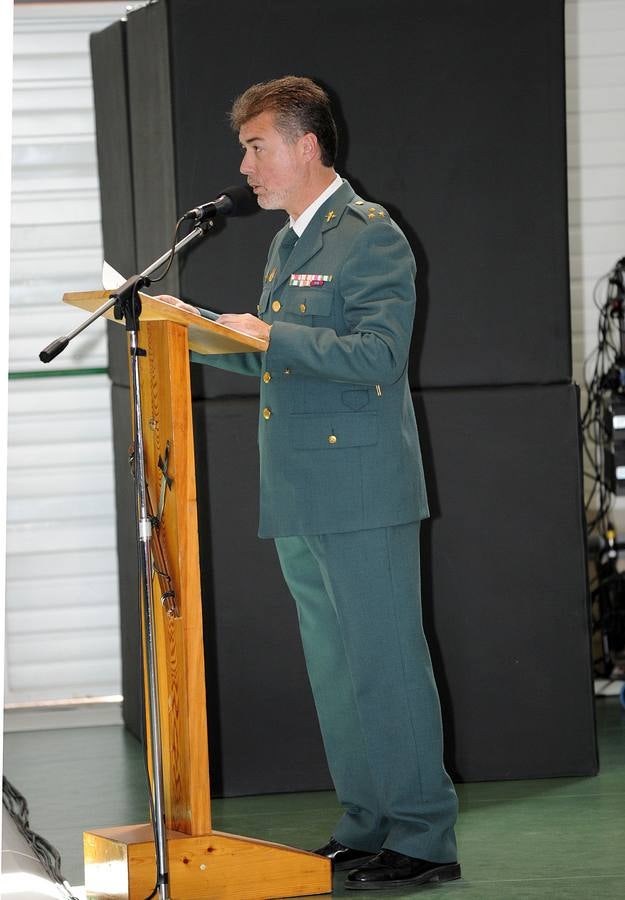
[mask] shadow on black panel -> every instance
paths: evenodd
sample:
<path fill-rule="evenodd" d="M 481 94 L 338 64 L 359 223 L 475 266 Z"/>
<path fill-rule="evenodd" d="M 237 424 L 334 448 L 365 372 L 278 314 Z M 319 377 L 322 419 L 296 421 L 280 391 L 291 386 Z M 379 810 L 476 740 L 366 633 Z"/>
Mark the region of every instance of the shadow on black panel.
<path fill-rule="evenodd" d="M 351 173 L 349 166 L 350 134 L 349 123 L 344 114 L 341 99 L 337 90 L 322 79 L 314 75 L 312 76 L 326 91 L 330 98 L 339 136 L 336 170 L 347 179 L 357 193 L 364 198 L 380 204 L 386 209 L 402 230 L 410 245 L 416 261 L 416 276 L 415 280 L 417 301 L 411 344 L 409 363 L 409 382 L 414 389 L 419 383 L 419 362 L 425 334 L 429 305 L 429 293 L 428 278 L 429 266 L 425 248 L 414 227 L 408 219 L 409 197 L 405 209 L 381 196 L 373 196 L 366 186 L 366 173 Z"/>
<path fill-rule="evenodd" d="M 437 487 L 435 463 L 425 407 L 421 395 L 415 392 L 412 396 L 417 423 L 427 489 L 430 518 L 421 522 L 421 589 L 423 624 L 429 648 L 440 700 L 443 722 L 446 769 L 454 779 L 458 778 L 455 762 L 456 748 L 453 699 L 448 680 L 443 656 L 435 625 L 435 605 L 433 593 L 433 575 L 432 562 L 434 522 L 440 517 L 440 506 Z"/>

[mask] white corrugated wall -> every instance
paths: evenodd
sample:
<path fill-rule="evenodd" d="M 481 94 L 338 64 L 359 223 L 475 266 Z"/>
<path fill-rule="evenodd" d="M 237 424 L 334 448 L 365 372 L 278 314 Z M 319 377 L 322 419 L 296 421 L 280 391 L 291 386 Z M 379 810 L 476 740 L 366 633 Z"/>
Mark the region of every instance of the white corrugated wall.
<path fill-rule="evenodd" d="M 8 702 L 118 693 L 119 689 L 119 650 L 110 413 L 103 328 L 94 327 L 48 368 L 59 374 L 45 378 L 36 354 L 50 339 L 69 330 L 83 315 L 60 304 L 62 291 L 99 287 L 101 256 L 98 195 L 88 36 L 123 14 L 123 2 L 17 4 L 15 11 L 14 159 L 10 317 L 11 347 L 9 397 L 6 692 Z M 594 347 L 596 319 L 591 293 L 595 283 L 625 251 L 625 2 L 621 0 L 568 0 L 565 4 L 571 282 L 574 376 L 580 382 L 583 357 Z"/>
<path fill-rule="evenodd" d="M 48 367 L 40 363 L 38 353 L 50 340 L 71 330 L 85 315 L 61 303 L 63 291 L 100 288 L 102 256 L 93 106 L 88 41 L 90 32 L 101 29 L 124 14 L 125 3 L 16 4 L 14 17 L 13 167 L 11 233 L 9 398 L 7 468 L 7 544 L 5 698 L 8 704 L 120 693 L 120 655 L 110 402 L 104 324 L 95 324 Z"/>

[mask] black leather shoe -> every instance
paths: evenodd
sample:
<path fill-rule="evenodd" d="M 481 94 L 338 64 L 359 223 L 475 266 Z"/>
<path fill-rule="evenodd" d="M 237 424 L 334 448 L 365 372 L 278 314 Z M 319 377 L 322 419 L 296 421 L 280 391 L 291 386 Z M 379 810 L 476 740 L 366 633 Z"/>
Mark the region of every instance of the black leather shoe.
<path fill-rule="evenodd" d="M 323 856 L 331 860 L 333 869 L 337 871 L 348 869 L 352 869 L 370 859 L 374 853 L 349 848 L 339 842 L 332 836 L 326 845 L 313 851 L 317 855 Z"/>
<path fill-rule="evenodd" d="M 461 867 L 457 862 L 445 863 L 438 863 L 407 856 L 384 848 L 365 864 L 349 873 L 345 883 L 345 888 L 357 890 L 376 890 L 454 880 L 461 878 Z"/>

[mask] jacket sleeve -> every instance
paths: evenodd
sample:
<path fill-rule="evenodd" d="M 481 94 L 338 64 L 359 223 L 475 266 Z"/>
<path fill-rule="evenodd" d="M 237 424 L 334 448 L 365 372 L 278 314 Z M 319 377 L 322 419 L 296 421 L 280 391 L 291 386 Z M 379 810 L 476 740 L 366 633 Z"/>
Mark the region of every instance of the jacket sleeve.
<path fill-rule="evenodd" d="M 261 351 L 255 351 L 227 354 L 202 354 L 192 351 L 190 357 L 192 362 L 213 366 L 240 374 L 259 377 L 261 372 Z M 215 315 L 199 307 L 200 314 L 205 318 L 214 319 Z"/>
<path fill-rule="evenodd" d="M 253 351 L 245 353 L 219 354 L 202 354 L 192 351 L 190 355 L 191 362 L 214 366 L 218 368 L 234 372 L 240 374 L 259 377 L 261 372 L 261 353 Z"/>
<path fill-rule="evenodd" d="M 408 360 L 415 306 L 415 262 L 406 238 L 396 225 L 386 220 L 364 225 L 355 238 L 339 274 L 338 289 L 343 305 L 343 317 L 349 330 L 347 334 L 339 334 L 331 328 L 276 322 L 272 325 L 267 353 L 267 368 L 289 368 L 294 375 L 320 377 L 335 381 L 368 384 L 392 384 L 401 377 Z"/>

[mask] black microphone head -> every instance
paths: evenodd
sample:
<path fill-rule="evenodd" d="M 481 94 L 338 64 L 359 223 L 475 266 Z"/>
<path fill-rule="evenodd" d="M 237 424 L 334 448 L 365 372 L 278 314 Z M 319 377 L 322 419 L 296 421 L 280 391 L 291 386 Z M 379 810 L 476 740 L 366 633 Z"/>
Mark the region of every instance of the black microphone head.
<path fill-rule="evenodd" d="M 236 216 L 247 215 L 252 213 L 258 211 L 259 207 L 253 190 L 247 185 L 236 185 L 227 188 L 223 191 L 223 195 L 229 199 L 232 205 L 231 208 L 223 212 L 229 216 Z"/>

